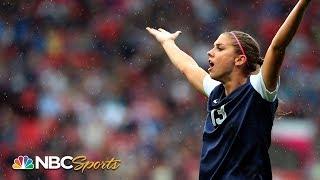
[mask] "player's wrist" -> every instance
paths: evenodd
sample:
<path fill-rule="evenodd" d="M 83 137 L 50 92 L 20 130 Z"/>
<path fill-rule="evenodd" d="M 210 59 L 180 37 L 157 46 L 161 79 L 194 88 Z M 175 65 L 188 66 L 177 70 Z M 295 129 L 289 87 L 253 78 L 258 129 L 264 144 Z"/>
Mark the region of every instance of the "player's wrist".
<path fill-rule="evenodd" d="M 169 40 L 165 40 L 161 42 L 162 46 L 170 45 L 175 44 L 175 41 L 171 39 L 167 39 Z"/>

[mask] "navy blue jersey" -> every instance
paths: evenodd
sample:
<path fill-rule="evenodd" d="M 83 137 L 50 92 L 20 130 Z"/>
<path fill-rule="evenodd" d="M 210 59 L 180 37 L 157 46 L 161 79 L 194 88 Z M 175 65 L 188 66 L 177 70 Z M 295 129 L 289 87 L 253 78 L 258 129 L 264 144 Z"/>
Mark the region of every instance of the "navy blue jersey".
<path fill-rule="evenodd" d="M 203 137 L 203 144 L 201 156 L 199 179 L 203 180 L 216 179 L 225 179 L 229 180 L 234 179 L 272 179 L 271 167 L 268 152 L 271 141 L 271 131 L 273 123 L 274 115 L 278 105 L 278 100 L 267 101 L 252 85 L 249 80 L 226 97 L 224 86 L 221 84 L 215 87 L 211 92 L 208 100 L 207 109 L 207 115 L 204 128 Z"/>

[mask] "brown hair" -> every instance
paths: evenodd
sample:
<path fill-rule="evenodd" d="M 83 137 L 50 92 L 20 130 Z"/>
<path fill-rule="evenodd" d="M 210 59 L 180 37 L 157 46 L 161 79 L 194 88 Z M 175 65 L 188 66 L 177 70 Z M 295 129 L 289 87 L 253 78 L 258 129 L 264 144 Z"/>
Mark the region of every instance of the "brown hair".
<path fill-rule="evenodd" d="M 231 34 L 234 34 L 239 41 L 242 47 L 245 54 L 244 54 L 247 58 L 247 61 L 245 71 L 246 74 L 250 74 L 255 71 L 256 71 L 257 67 L 257 65 L 260 65 L 260 67 L 263 63 L 263 59 L 260 55 L 260 47 L 256 40 L 253 37 L 246 33 L 239 31 L 232 31 L 227 33 L 231 38 L 235 39 L 234 40 L 233 44 L 234 46 L 237 54 L 243 54 L 241 48 L 234 36 Z"/>
<path fill-rule="evenodd" d="M 233 45 L 235 47 L 236 53 L 240 54 L 244 54 L 247 58 L 247 61 L 245 71 L 248 75 L 257 70 L 257 65 L 261 66 L 263 63 L 263 59 L 260 55 L 260 47 L 256 40 L 253 37 L 246 33 L 239 31 L 231 31 L 227 33 L 233 40 L 234 38 Z M 283 117 L 294 114 L 293 113 L 293 112 L 287 109 L 286 110 L 285 104 L 282 100 L 278 98 L 279 100 L 279 104 L 275 113 L 276 119 L 279 120 Z M 243 50 L 240 49 L 242 48 Z"/>

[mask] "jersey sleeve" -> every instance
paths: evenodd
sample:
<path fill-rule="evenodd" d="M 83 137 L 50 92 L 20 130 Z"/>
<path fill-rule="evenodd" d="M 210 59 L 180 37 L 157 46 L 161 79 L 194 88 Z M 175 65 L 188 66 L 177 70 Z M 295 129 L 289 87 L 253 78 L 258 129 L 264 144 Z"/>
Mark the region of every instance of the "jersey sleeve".
<path fill-rule="evenodd" d="M 206 75 L 203 79 L 203 87 L 204 91 L 208 98 L 210 95 L 210 94 L 214 88 L 220 84 L 220 82 L 212 79 L 210 76 L 211 75 Z"/>
<path fill-rule="evenodd" d="M 264 99 L 270 102 L 271 102 L 275 101 L 277 97 L 278 91 L 280 84 L 280 77 L 279 77 L 276 88 L 274 91 L 270 92 L 266 87 L 263 79 L 261 69 L 258 74 L 250 76 L 250 82 L 253 87 L 262 97 Z"/>

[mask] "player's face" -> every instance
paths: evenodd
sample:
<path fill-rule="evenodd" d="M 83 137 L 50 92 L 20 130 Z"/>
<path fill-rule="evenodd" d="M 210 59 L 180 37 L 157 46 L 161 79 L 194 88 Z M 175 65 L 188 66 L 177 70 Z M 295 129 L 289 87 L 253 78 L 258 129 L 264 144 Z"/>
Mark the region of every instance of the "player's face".
<path fill-rule="evenodd" d="M 233 41 L 231 37 L 226 34 L 221 34 L 218 38 L 214 43 L 213 48 L 207 53 L 209 57 L 209 68 L 208 70 L 211 77 L 212 78 L 219 81 L 227 81 L 230 74 L 233 70 L 235 65 L 235 58 L 238 56 L 236 55 L 234 46 L 232 44 Z"/>

